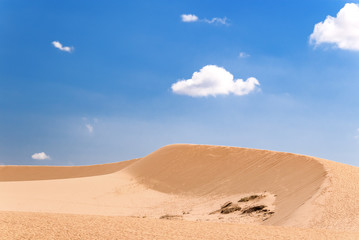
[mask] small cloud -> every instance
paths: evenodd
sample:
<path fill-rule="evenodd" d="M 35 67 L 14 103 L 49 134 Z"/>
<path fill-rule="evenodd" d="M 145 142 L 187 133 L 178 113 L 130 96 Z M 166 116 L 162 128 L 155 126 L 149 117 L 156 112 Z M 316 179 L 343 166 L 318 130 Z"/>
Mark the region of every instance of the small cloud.
<path fill-rule="evenodd" d="M 210 24 L 220 24 L 227 25 L 227 19 L 226 17 L 222 18 L 215 17 L 211 19 L 210 20 L 205 18 L 203 19 L 199 19 L 196 15 L 192 14 L 182 14 L 181 17 L 182 22 L 204 22 Z"/>
<path fill-rule="evenodd" d="M 95 124 L 98 123 L 99 120 L 97 118 L 93 118 L 92 120 L 85 117 L 82 117 L 82 120 L 85 122 L 85 126 L 89 133 L 91 134 L 93 133 Z"/>
<path fill-rule="evenodd" d="M 198 21 L 198 17 L 196 15 L 190 14 L 182 14 L 181 16 L 182 22 L 194 22 Z"/>
<path fill-rule="evenodd" d="M 338 48 L 348 50 L 354 50 L 359 51 L 359 5 L 354 3 L 348 3 L 338 12 L 336 17 L 327 16 L 325 20 L 316 24 L 313 32 L 310 36 L 310 43 L 316 46 L 326 43 L 336 45 Z"/>
<path fill-rule="evenodd" d="M 244 52 L 240 52 L 238 56 L 240 58 L 245 58 L 250 57 L 250 55 Z"/>
<path fill-rule="evenodd" d="M 85 125 L 89 132 L 90 133 L 92 133 L 94 128 L 91 124 L 87 124 Z"/>
<path fill-rule="evenodd" d="M 63 46 L 59 41 L 53 41 L 52 44 L 54 47 L 59 49 L 59 50 L 71 53 L 74 49 L 74 47 Z"/>
<path fill-rule="evenodd" d="M 205 19 L 201 20 L 203 21 L 210 24 L 221 24 L 226 25 L 227 23 L 227 19 L 226 17 L 222 18 L 218 18 L 217 17 L 213 18 L 211 20 Z"/>
<path fill-rule="evenodd" d="M 253 91 L 260 85 L 257 79 L 253 77 L 248 78 L 246 81 L 239 79 L 234 80 L 234 78 L 232 74 L 223 68 L 215 65 L 207 65 L 198 72 L 194 72 L 191 79 L 181 80 L 175 83 L 171 86 L 173 92 L 177 94 L 186 95 L 194 97 L 214 96 L 219 95 L 227 95 L 231 93 L 238 95 L 246 95 Z"/>
<path fill-rule="evenodd" d="M 32 159 L 37 160 L 45 160 L 50 159 L 50 156 L 49 156 L 43 152 L 39 152 L 41 153 L 36 153 L 32 155 Z"/>

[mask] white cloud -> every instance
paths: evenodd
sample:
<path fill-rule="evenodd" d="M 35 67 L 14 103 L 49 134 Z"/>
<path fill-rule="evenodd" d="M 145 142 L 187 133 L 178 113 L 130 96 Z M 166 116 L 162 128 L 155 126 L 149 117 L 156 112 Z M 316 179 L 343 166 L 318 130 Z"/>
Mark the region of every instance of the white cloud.
<path fill-rule="evenodd" d="M 43 160 L 50 159 L 50 156 L 49 156 L 43 152 L 39 153 L 36 153 L 32 155 L 32 159 L 39 160 Z"/>
<path fill-rule="evenodd" d="M 199 19 L 196 15 L 192 14 L 182 14 L 181 16 L 182 22 L 203 22 L 211 24 L 222 24 L 226 25 L 227 23 L 227 19 L 226 17 L 222 18 L 215 17 L 211 19 L 210 20 L 205 18 L 203 19 Z"/>
<path fill-rule="evenodd" d="M 63 46 L 60 42 L 56 41 L 53 41 L 52 44 L 54 47 L 59 49 L 59 50 L 71 53 L 74 49 L 74 47 Z"/>
<path fill-rule="evenodd" d="M 97 118 L 93 118 L 92 120 L 85 117 L 82 117 L 82 121 L 83 120 L 85 125 L 84 125 L 90 134 L 92 134 L 94 130 L 95 125 L 97 124 L 99 120 Z"/>
<path fill-rule="evenodd" d="M 222 24 L 226 25 L 227 23 L 227 19 L 226 17 L 222 18 L 219 18 L 215 17 L 215 18 L 210 19 L 212 20 L 204 19 L 202 20 L 205 22 L 211 24 L 213 23 L 218 24 Z"/>
<path fill-rule="evenodd" d="M 182 14 L 181 16 L 182 22 L 194 22 L 198 21 L 198 17 L 196 15 L 190 14 Z"/>
<path fill-rule="evenodd" d="M 89 124 L 87 124 L 85 125 L 89 132 L 90 133 L 92 133 L 94 129 L 93 125 Z"/>
<path fill-rule="evenodd" d="M 188 95 L 194 97 L 212 96 L 221 95 L 227 95 L 231 93 L 238 95 L 244 95 L 248 94 L 254 90 L 260 85 L 257 79 L 253 77 L 248 78 L 246 81 L 239 79 L 234 80 L 234 78 L 232 74 L 221 67 L 214 65 L 207 65 L 198 72 L 194 72 L 191 79 L 181 80 L 175 83 L 171 86 L 173 92 L 177 94 Z"/>
<path fill-rule="evenodd" d="M 348 3 L 338 12 L 336 17 L 329 16 L 322 22 L 320 22 L 315 25 L 313 33 L 310 36 L 310 42 L 316 46 L 324 43 L 335 44 L 338 48 L 342 49 L 351 50 L 355 50 L 359 51 L 359 5 L 354 3 Z"/>
<path fill-rule="evenodd" d="M 240 52 L 238 56 L 240 58 L 245 58 L 250 57 L 250 55 L 244 52 Z"/>

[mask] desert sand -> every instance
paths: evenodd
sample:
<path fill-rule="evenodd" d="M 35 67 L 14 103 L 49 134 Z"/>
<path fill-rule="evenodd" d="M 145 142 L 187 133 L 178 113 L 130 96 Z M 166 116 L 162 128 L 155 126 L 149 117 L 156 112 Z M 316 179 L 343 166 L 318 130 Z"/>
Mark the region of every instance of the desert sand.
<path fill-rule="evenodd" d="M 359 239 L 359 168 L 318 158 L 296 154 L 244 148 L 201 145 L 177 144 L 163 147 L 143 158 L 101 165 L 65 167 L 35 166 L 0 166 L 0 238 L 7 239 Z"/>

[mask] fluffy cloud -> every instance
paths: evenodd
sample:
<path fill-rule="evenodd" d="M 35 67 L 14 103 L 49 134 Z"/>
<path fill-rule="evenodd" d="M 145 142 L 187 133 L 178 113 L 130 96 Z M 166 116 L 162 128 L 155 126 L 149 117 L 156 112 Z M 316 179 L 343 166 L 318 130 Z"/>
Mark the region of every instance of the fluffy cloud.
<path fill-rule="evenodd" d="M 181 16 L 182 22 L 203 22 L 211 24 L 222 24 L 226 25 L 227 23 L 227 17 L 221 18 L 216 17 L 211 19 L 210 20 L 205 18 L 206 19 L 199 19 L 196 15 L 190 14 L 182 14 Z"/>
<path fill-rule="evenodd" d="M 322 22 L 316 24 L 313 32 L 310 36 L 310 42 L 316 46 L 324 43 L 335 44 L 338 48 L 342 49 L 351 50 L 355 50 L 359 51 L 359 5 L 354 3 L 348 3 L 338 12 L 336 17 L 329 16 Z"/>
<path fill-rule="evenodd" d="M 39 160 L 43 160 L 50 159 L 50 156 L 49 156 L 43 152 L 39 153 L 36 153 L 32 155 L 32 159 Z"/>
<path fill-rule="evenodd" d="M 198 17 L 196 15 L 188 14 L 182 14 L 181 17 L 182 21 L 185 22 L 194 22 L 198 21 Z"/>
<path fill-rule="evenodd" d="M 54 47 L 59 49 L 59 50 L 71 53 L 74 49 L 73 47 L 63 46 L 60 42 L 56 41 L 53 41 L 52 44 Z"/>
<path fill-rule="evenodd" d="M 198 72 L 194 72 L 191 79 L 181 80 L 173 84 L 171 88 L 174 93 L 184 95 L 188 95 L 194 97 L 212 96 L 221 95 L 227 95 L 231 93 L 238 95 L 244 95 L 248 94 L 254 90 L 260 85 L 257 79 L 253 77 L 251 77 L 244 81 L 241 79 L 234 80 L 234 78 L 232 74 L 221 67 L 214 65 L 207 65 Z"/>

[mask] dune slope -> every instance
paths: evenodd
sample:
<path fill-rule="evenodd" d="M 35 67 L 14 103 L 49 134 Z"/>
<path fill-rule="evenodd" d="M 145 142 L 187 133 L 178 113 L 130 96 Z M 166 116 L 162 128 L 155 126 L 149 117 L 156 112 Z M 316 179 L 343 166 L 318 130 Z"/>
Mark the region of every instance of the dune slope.
<path fill-rule="evenodd" d="M 359 196 L 359 168 L 312 157 L 288 153 L 231 147 L 177 144 L 164 147 L 143 158 L 119 163 L 79 167 L 46 167 L 12 166 L 0 167 L 0 211 L 14 211 L 131 216 L 146 216 L 154 219 L 169 214 L 177 219 L 245 223 L 332 229 L 337 230 L 359 231 L 359 201 L 355 201 Z M 258 217 L 254 219 L 255 213 L 248 214 L 238 211 L 229 214 L 211 213 L 216 210 L 226 201 L 236 202 L 243 197 L 255 194 L 266 197 L 263 201 L 274 214 L 269 217 Z"/>
<path fill-rule="evenodd" d="M 262 192 L 266 191 L 276 195 L 276 214 L 266 223 L 271 224 L 280 224 L 287 220 L 291 214 L 319 190 L 326 176 L 326 172 L 322 164 L 318 162 L 315 158 L 287 153 L 242 148 L 195 145 L 171 145 L 160 149 L 128 167 L 128 171 L 137 177 L 138 181 L 153 189 L 163 192 L 181 194 L 206 195 L 229 195 L 241 193 Z"/>

